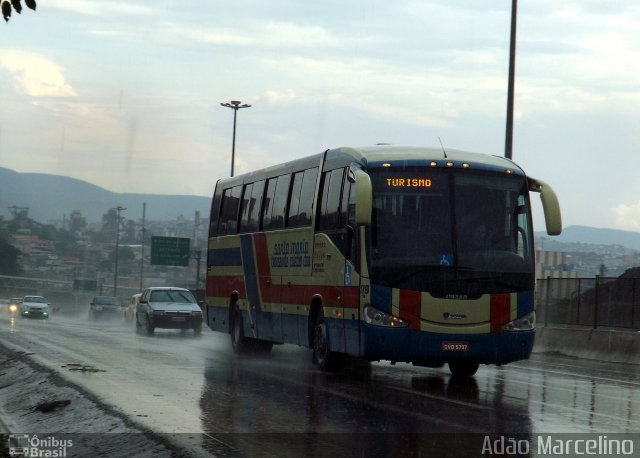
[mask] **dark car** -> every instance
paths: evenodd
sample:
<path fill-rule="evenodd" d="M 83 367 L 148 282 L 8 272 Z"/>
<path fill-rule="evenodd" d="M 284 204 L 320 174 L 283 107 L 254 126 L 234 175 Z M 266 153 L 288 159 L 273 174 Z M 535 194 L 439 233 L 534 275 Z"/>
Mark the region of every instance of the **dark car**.
<path fill-rule="evenodd" d="M 12 298 L 8 300 L 7 307 L 7 313 L 11 316 L 17 316 L 20 312 L 21 305 L 22 301 L 22 298 Z"/>
<path fill-rule="evenodd" d="M 112 296 L 95 296 L 90 303 L 89 314 L 89 319 L 94 320 L 105 317 L 122 319 L 124 307 L 122 302 L 118 297 Z"/>
<path fill-rule="evenodd" d="M 180 329 L 185 330 L 193 329 L 196 334 L 200 334 L 202 329 L 203 317 L 202 311 L 192 293 L 188 289 L 173 287 L 150 287 L 143 291 L 135 313 L 136 331 L 140 332 L 143 328 L 148 335 L 153 335 L 155 328 Z"/>

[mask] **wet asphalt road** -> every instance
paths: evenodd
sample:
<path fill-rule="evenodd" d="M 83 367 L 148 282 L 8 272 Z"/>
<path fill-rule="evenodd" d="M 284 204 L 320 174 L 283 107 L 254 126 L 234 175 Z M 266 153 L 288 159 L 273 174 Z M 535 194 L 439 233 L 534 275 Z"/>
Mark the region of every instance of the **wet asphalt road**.
<path fill-rule="evenodd" d="M 365 448 L 385 437 L 385 447 L 394 447 L 393 442 L 402 437 L 404 448 L 408 438 L 441 434 L 449 440 L 454 434 L 494 434 L 527 435 L 567 433 L 615 434 L 640 432 L 640 366 L 578 360 L 555 355 L 534 355 L 530 360 L 501 367 L 483 366 L 474 378 L 462 381 L 453 380 L 446 369 L 429 369 L 400 364 L 354 362 L 343 374 L 323 374 L 313 367 L 309 350 L 291 346 L 277 346 L 269 357 L 234 357 L 226 335 L 203 330 L 202 336 L 160 329 L 151 337 L 135 334 L 133 324 L 120 321 L 89 322 L 86 318 L 53 317 L 48 321 L 0 318 L 0 341 L 33 354 L 34 359 L 62 373 L 69 380 L 83 386 L 136 421 L 161 433 L 199 433 L 213 454 L 232 456 L 248 455 L 257 449 L 276 451 L 287 448 L 309 454 L 308 447 L 318 447 L 329 438 L 336 442 L 366 439 Z"/>

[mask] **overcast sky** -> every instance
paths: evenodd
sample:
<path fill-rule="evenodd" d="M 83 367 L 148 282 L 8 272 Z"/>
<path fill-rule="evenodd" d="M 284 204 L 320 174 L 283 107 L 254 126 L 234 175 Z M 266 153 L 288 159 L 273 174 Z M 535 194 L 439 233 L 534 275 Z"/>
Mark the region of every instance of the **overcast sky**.
<path fill-rule="evenodd" d="M 179 1 L 39 0 L 37 13 L 26 9 L 0 28 L 0 166 L 23 172 L 51 173 L 82 179 L 115 192 L 210 195 L 217 179 L 229 175 L 233 112 L 219 103 L 237 99 L 253 106 L 237 113 L 236 174 L 341 146 L 361 146 L 384 142 L 438 147 L 440 138 L 446 147 L 503 155 L 504 149 L 511 0 L 400 0 L 334 1 L 313 2 L 288 0 Z M 640 7 L 636 0 L 597 1 L 593 0 L 519 0 L 513 159 L 530 175 L 552 184 L 560 199 L 565 226 L 575 224 L 640 231 Z M 537 206 L 536 230 L 543 230 Z"/>

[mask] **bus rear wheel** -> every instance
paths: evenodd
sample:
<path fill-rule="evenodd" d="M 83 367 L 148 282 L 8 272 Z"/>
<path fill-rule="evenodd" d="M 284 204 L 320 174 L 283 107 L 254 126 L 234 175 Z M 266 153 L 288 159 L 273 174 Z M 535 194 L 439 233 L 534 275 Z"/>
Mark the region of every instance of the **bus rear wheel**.
<path fill-rule="evenodd" d="M 463 361 L 459 362 L 448 362 L 449 369 L 453 377 L 460 378 L 470 377 L 476 374 L 479 367 L 479 363 L 470 361 Z"/>
<path fill-rule="evenodd" d="M 248 339 L 245 337 L 244 332 L 242 316 L 240 310 L 235 306 L 232 313 L 231 326 L 231 330 L 230 334 L 231 340 L 231 344 L 233 349 L 236 354 L 243 354 L 247 352 L 249 347 L 248 343 Z"/>
<path fill-rule="evenodd" d="M 320 311 L 317 316 L 313 330 L 313 362 L 317 365 L 319 369 L 329 372 L 338 372 L 344 365 L 346 355 L 341 353 L 334 352 L 330 350 L 330 345 L 328 329 L 322 311 Z"/>

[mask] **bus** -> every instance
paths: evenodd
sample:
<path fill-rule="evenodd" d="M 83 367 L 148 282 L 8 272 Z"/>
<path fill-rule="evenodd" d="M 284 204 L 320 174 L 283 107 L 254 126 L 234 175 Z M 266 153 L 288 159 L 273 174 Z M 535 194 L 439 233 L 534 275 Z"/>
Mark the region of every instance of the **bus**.
<path fill-rule="evenodd" d="M 547 183 L 527 176 L 519 166 L 504 157 L 433 148 L 379 145 L 360 148 L 342 147 L 275 166 L 217 181 L 212 201 L 208 242 L 205 319 L 211 330 L 228 333 L 235 353 L 270 352 L 274 344 L 292 344 L 310 348 L 313 361 L 323 371 L 339 371 L 348 357 L 432 367 L 448 366 L 453 376 L 474 376 L 480 364 L 500 365 L 530 357 L 535 337 L 534 287 L 535 283 L 534 239 L 530 191 L 540 195 L 548 235 L 561 233 L 561 217 L 557 196 Z"/>

